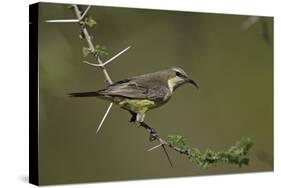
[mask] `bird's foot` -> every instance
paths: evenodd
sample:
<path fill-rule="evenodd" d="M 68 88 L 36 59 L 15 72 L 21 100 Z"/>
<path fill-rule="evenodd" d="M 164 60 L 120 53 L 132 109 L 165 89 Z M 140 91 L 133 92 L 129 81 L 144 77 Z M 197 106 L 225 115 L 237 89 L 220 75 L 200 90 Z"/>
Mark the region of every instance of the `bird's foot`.
<path fill-rule="evenodd" d="M 159 136 L 155 129 L 151 128 L 150 130 L 149 141 L 151 142 L 157 139 L 158 135 Z"/>
<path fill-rule="evenodd" d="M 149 137 L 149 141 L 151 142 L 157 139 L 159 136 L 156 130 L 147 125 L 145 122 L 140 122 L 139 126 L 141 126 L 145 128 L 149 133 L 150 134 Z"/>

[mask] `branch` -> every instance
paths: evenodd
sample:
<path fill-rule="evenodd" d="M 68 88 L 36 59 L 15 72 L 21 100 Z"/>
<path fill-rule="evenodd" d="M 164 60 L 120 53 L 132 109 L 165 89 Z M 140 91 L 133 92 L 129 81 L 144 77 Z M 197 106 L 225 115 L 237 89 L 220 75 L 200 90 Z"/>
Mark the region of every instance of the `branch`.
<path fill-rule="evenodd" d="M 194 162 L 201 167 L 206 168 L 213 164 L 221 162 L 231 164 L 235 164 L 240 167 L 244 165 L 248 165 L 249 159 L 245 157 L 248 153 L 253 144 L 250 138 L 244 138 L 242 139 L 234 145 L 230 147 L 227 151 L 223 152 L 216 152 L 208 149 L 204 153 L 200 152 L 197 148 L 191 148 L 187 146 L 182 136 L 172 135 L 168 136 L 167 141 L 160 137 L 156 130 L 147 125 L 147 124 L 143 122 L 139 125 L 146 129 L 150 135 L 149 136 L 149 140 L 152 141 L 157 140 L 160 144 L 155 146 L 147 151 L 151 151 L 158 148 L 162 146 L 168 159 L 171 166 L 172 164 L 168 154 L 164 147 L 166 146 L 181 154 L 186 155 L 191 162 Z"/>
<path fill-rule="evenodd" d="M 88 49 L 90 53 L 92 53 L 95 57 L 97 61 L 98 64 L 91 64 L 94 65 L 98 65 L 101 69 L 108 84 L 112 84 L 113 82 L 107 71 L 105 67 L 105 65 L 111 62 L 116 58 L 122 54 L 130 48 L 130 46 L 120 52 L 104 63 L 101 59 L 100 54 L 101 53 L 97 53 L 97 50 L 99 49 L 96 49 L 94 43 L 93 45 L 92 37 L 90 36 L 86 26 L 85 23 L 84 18 L 86 21 L 86 15 L 90 8 L 90 6 L 87 7 L 87 8 L 82 15 L 78 5 L 72 5 L 72 7 L 78 20 L 78 22 L 80 26 L 84 37 L 88 45 Z M 97 129 L 96 133 L 98 133 L 106 118 L 110 111 L 113 104 L 114 103 L 110 103 Z M 90 64 L 92 63 L 87 63 Z"/>
<path fill-rule="evenodd" d="M 73 5 L 73 8 L 75 13 L 78 20 L 80 20 L 79 23 L 84 36 L 88 45 L 88 48 L 90 52 L 95 53 L 95 49 L 94 45 L 92 41 L 92 39 L 88 32 L 87 28 L 84 23 L 81 19 L 82 18 L 80 9 L 79 9 L 78 5 Z M 108 83 L 111 84 L 113 83 L 105 67 L 103 66 L 101 67 L 104 75 Z M 101 60 L 99 55 L 95 55 L 99 64 L 103 64 L 102 60 Z"/>

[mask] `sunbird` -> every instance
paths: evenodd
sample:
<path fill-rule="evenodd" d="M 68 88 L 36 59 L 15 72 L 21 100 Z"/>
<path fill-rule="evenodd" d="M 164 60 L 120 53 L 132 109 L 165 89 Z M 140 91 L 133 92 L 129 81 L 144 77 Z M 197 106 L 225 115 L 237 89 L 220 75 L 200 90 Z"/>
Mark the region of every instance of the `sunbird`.
<path fill-rule="evenodd" d="M 182 69 L 178 67 L 168 69 L 146 74 L 141 75 L 121 80 L 109 85 L 105 88 L 97 91 L 89 92 L 69 93 L 69 97 L 97 97 L 114 103 L 118 105 L 123 109 L 129 111 L 132 115 L 130 122 L 137 122 L 141 123 L 144 122 L 145 114 L 150 110 L 162 106 L 170 100 L 173 93 L 177 88 L 187 83 L 191 84 L 198 88 L 197 83 L 188 76 Z"/>

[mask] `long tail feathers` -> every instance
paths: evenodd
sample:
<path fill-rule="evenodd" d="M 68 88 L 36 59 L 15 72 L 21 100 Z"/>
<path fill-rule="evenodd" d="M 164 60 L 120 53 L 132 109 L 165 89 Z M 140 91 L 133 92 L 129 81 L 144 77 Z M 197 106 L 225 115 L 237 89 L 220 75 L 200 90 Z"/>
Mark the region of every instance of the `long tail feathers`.
<path fill-rule="evenodd" d="M 68 96 L 71 97 L 94 97 L 99 96 L 101 95 L 97 92 L 82 92 L 78 93 L 69 93 Z"/>

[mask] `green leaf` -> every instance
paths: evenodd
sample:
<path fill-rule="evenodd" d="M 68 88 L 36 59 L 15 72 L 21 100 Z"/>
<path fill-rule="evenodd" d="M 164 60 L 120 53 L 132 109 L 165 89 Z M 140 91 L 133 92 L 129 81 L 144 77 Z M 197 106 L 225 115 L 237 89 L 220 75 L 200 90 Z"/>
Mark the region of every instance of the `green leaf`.
<path fill-rule="evenodd" d="M 92 27 L 98 23 L 90 16 L 88 17 L 86 17 L 84 21 L 84 24 L 90 27 Z"/>
<path fill-rule="evenodd" d="M 90 52 L 89 48 L 85 47 L 83 47 L 82 50 L 83 56 L 86 57 L 88 56 Z"/>
<path fill-rule="evenodd" d="M 107 48 L 104 46 L 97 44 L 95 47 L 95 54 L 98 56 L 108 55 Z"/>
<path fill-rule="evenodd" d="M 183 151 L 181 152 L 183 152 L 187 151 L 187 147 L 189 147 L 185 144 L 184 140 L 184 137 L 183 136 L 175 135 L 169 135 L 167 140 L 168 144 L 172 145 L 173 146 L 177 147 Z"/>

